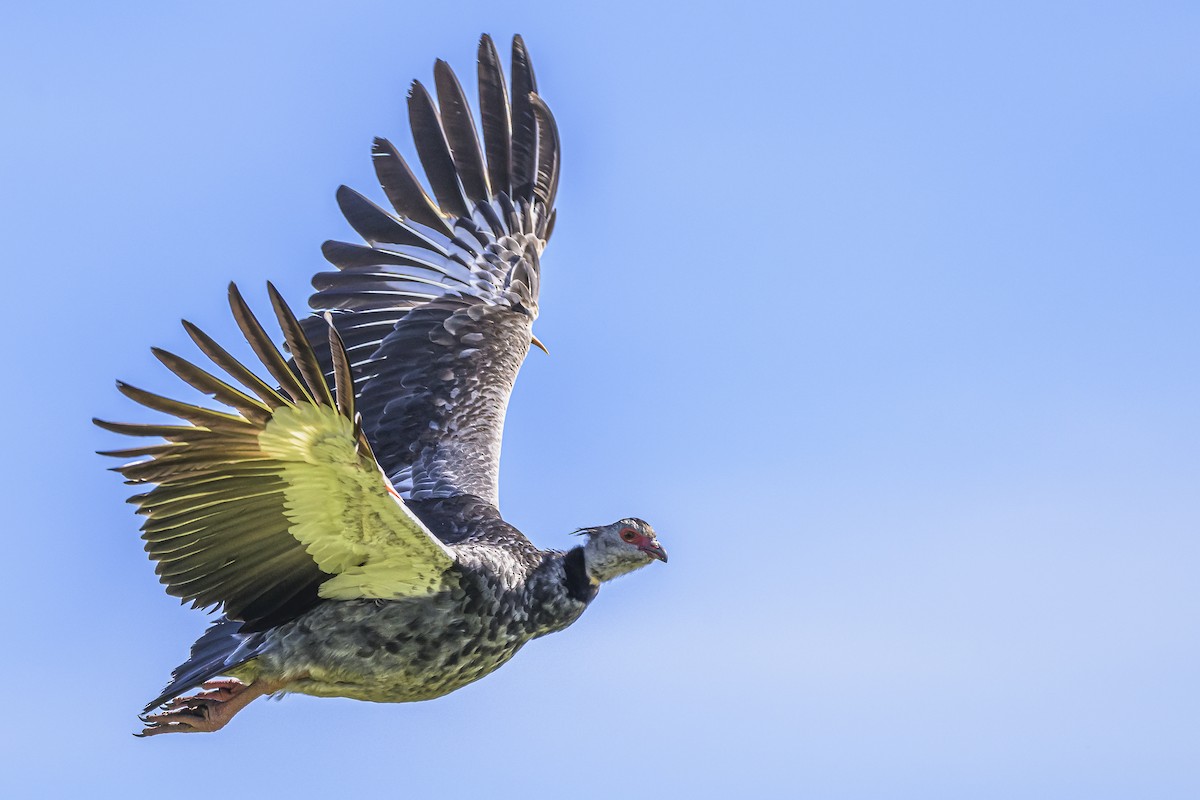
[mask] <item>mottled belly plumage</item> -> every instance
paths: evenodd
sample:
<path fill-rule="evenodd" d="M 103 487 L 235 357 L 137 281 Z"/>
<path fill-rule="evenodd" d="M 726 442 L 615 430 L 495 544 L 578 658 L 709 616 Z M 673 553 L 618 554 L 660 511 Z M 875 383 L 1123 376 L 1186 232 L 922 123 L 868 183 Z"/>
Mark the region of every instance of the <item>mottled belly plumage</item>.
<path fill-rule="evenodd" d="M 496 601 L 484 604 L 457 591 L 427 598 L 392 601 L 361 600 L 324 603 L 294 621 L 272 631 L 262 654 L 246 667 L 255 676 L 295 678 L 288 686 L 289 692 L 383 702 L 407 702 L 437 698 L 485 676 L 507 662 L 532 636 L 520 614 Z"/>

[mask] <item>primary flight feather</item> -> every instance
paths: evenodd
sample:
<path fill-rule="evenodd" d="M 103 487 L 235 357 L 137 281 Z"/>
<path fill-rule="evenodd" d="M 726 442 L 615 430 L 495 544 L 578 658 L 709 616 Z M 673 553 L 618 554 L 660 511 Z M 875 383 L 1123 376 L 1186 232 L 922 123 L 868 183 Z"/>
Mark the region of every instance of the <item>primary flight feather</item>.
<path fill-rule="evenodd" d="M 571 625 L 594 598 L 601 583 L 667 556 L 650 525 L 634 517 L 581 531 L 587 540 L 569 551 L 541 550 L 499 516 L 498 469 L 504 416 L 517 372 L 535 339 L 542 251 L 553 229 L 560 162 L 557 127 L 538 89 L 521 37 L 513 38 L 511 96 L 493 41 L 484 35 L 477 54 L 481 141 L 461 84 L 446 62 L 435 63 L 435 98 L 417 81 L 408 96 L 409 122 L 432 197 L 389 141 L 377 138 L 371 154 L 390 212 L 345 186 L 336 195 L 346 219 L 366 243 L 326 242 L 322 251 L 336 270 L 314 276 L 313 315 L 299 320 L 271 284 L 267 293 L 286 348 L 282 353 L 235 286 L 229 288 L 232 313 L 258 364 L 243 364 L 196 326 L 183 322 L 190 337 L 221 375 L 161 349 L 153 352 L 168 369 L 230 410 L 187 404 L 118 382 L 120 391 L 142 405 L 178 418 L 174 425 L 97 422 L 101 427 L 153 443 L 105 453 L 133 460 L 115 469 L 143 491 L 129 499 L 145 518 L 142 539 L 169 594 L 223 612 L 145 710 L 143 735 L 218 730 L 253 699 L 280 691 L 398 703 L 439 697 L 498 669 L 529 640 Z"/>

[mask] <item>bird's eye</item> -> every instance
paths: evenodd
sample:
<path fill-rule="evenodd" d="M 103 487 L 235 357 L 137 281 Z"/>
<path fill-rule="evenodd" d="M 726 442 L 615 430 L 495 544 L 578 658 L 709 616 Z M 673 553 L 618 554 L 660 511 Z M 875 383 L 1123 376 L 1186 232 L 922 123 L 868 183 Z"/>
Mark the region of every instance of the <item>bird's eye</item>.
<path fill-rule="evenodd" d="M 627 542 L 632 542 L 637 538 L 638 534 L 633 528 L 624 528 L 620 534 L 623 540 Z"/>

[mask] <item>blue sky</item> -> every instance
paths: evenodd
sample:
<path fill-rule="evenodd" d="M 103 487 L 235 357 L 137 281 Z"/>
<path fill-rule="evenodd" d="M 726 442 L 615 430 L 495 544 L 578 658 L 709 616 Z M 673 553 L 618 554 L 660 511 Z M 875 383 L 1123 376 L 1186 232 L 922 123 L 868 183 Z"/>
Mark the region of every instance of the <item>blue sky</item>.
<path fill-rule="evenodd" d="M 1192 3 L 692 4 L 685 10 L 616 1 L 600 5 L 342 3 L 318 10 L 304 4 L 47 3 L 8 12 L 0 40 L 0 181 L 6 255 L 6 438 L 5 723 L 0 729 L 0 784 L 9 796 L 128 796 L 182 783 L 181 790 L 300 797 L 352 792 L 410 796 L 726 796 L 735 791 L 818 798 L 1195 797 L 1200 792 L 1197 618 L 1200 614 L 1200 269 L 1200 13 Z M 574 628 L 534 643 L 497 674 L 439 701 L 401 707 L 301 698 L 257 703 L 217 736 L 133 740 L 134 714 L 161 686 L 206 622 L 163 594 L 141 549 L 125 489 L 93 450 L 115 445 L 89 418 L 137 419 L 113 378 L 165 392 L 176 385 L 149 353 L 150 344 L 190 353 L 179 317 L 233 341 L 223 288 L 233 278 L 261 302 L 268 277 L 300 306 L 324 239 L 352 237 L 332 198 L 341 182 L 378 197 L 368 153 L 372 135 L 387 135 L 411 153 L 402 101 L 408 82 L 445 57 L 471 86 L 475 41 L 523 33 L 565 142 L 559 225 L 544 257 L 540 336 L 554 356 L 530 356 L 510 409 L 501 483 L 504 514 L 543 546 L 567 546 L 572 529 L 637 514 L 654 523 L 672 559 L 610 585 Z"/>

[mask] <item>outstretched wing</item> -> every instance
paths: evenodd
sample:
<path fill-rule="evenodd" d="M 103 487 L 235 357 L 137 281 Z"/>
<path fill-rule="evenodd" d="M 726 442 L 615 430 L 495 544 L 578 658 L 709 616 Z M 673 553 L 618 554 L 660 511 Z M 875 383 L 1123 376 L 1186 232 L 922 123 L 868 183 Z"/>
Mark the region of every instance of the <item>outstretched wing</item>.
<path fill-rule="evenodd" d="M 498 469 L 504 416 L 517 372 L 530 347 L 533 322 L 538 313 L 539 257 L 552 231 L 559 170 L 559 143 L 553 117 L 537 94 L 533 71 L 521 37 L 513 40 L 511 100 L 493 41 L 485 35 L 479 45 L 478 76 L 482 145 L 461 86 L 448 65 L 438 60 L 435 69 L 437 104 L 418 81 L 408 96 L 409 117 L 417 151 L 434 197 L 428 195 L 391 143 L 377 138 L 373 152 L 377 175 L 394 214 L 343 186 L 337 198 L 348 222 L 367 243 L 326 242 L 323 254 L 339 271 L 316 274 L 312 307 L 328 312 L 345 343 L 356 383 L 365 432 L 386 474 L 404 496 L 416 500 L 471 495 L 498 506 Z M 303 322 L 328 377 L 333 363 L 320 343 L 322 322 L 318 316 Z"/>
<path fill-rule="evenodd" d="M 95 421 L 103 428 L 133 436 L 162 438 L 165 442 L 104 453 L 137 460 L 116 468 L 132 484 L 154 487 L 129 499 L 147 519 L 142 527 L 146 547 L 168 592 L 198 606 L 222 606 L 227 617 L 244 621 L 243 632 L 264 629 L 293 618 L 322 599 L 417 597 L 449 588 L 454 579 L 454 556 L 405 506 L 377 465 L 355 412 L 353 383 L 342 341 L 329 325 L 325 349 L 334 363 L 332 392 L 295 316 L 270 284 L 271 300 L 296 366 L 290 367 L 232 284 L 230 302 L 235 318 L 258 358 L 281 388 L 275 389 L 189 322 L 184 327 L 201 350 L 243 388 L 232 385 L 170 352 L 154 349 L 159 360 L 184 381 L 233 409 L 233 413 L 183 403 L 118 382 L 120 391 L 140 404 L 184 420 L 180 425 L 130 424 Z"/>

